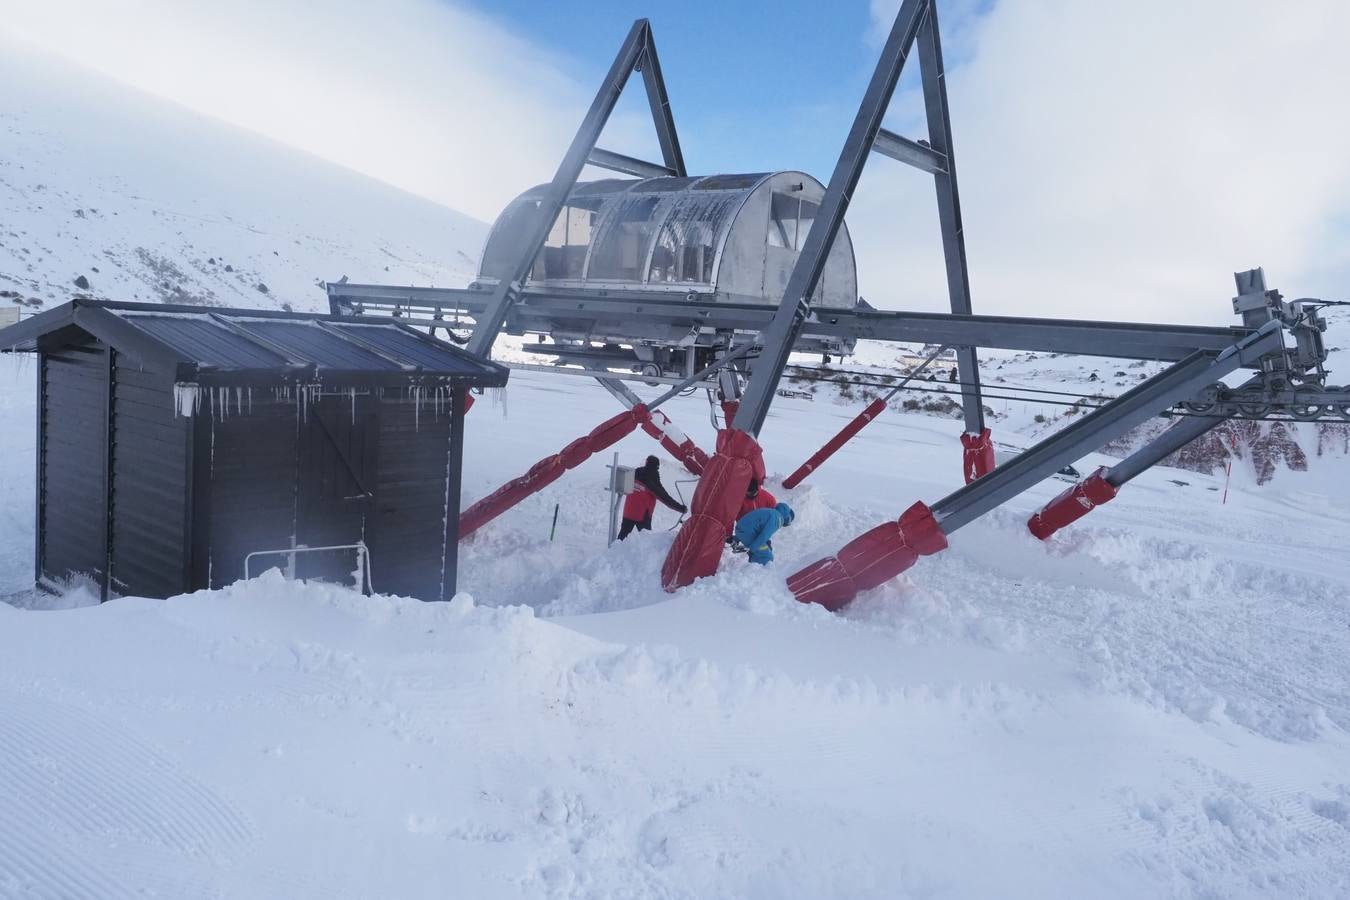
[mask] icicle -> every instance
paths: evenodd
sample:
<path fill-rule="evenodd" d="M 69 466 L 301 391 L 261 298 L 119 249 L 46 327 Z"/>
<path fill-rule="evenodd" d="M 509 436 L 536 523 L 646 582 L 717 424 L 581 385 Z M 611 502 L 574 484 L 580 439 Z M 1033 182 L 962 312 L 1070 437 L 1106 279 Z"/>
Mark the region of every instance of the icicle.
<path fill-rule="evenodd" d="M 507 405 L 507 393 L 505 387 L 495 387 L 493 388 L 487 388 L 486 391 L 493 405 L 501 408 L 503 417 L 506 418 L 508 414 Z"/>
<path fill-rule="evenodd" d="M 349 389 L 351 406 L 351 424 L 355 427 L 356 401 L 356 390 L 354 387 Z"/>
<path fill-rule="evenodd" d="M 200 386 L 194 383 L 174 383 L 174 404 L 176 416 L 189 417 L 195 415 L 200 406 Z"/>

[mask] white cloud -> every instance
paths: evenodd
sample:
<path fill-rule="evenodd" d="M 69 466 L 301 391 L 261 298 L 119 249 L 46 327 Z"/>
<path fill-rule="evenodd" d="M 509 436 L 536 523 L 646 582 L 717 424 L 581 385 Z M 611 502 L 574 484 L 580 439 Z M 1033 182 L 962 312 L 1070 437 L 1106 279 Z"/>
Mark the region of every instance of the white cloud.
<path fill-rule="evenodd" d="M 190 0 L 124 0 L 120 2 L 0 0 L 0 28 L 149 92 L 266 135 L 489 221 L 519 190 L 550 177 L 590 99 L 591 88 L 574 85 L 555 59 L 484 18 L 435 0 L 324 0 L 235 0 L 225 3 Z"/>
<path fill-rule="evenodd" d="M 1292 297 L 1315 293 L 1344 297 L 1350 287 L 1350 118 L 1345 115 L 1350 59 L 1343 46 L 1350 29 L 1350 4 L 1335 0 L 1272 4 L 1260 0 L 1144 1 L 1124 4 L 1020 0 L 1002 3 L 966 25 L 964 63 L 949 70 L 949 90 L 976 311 L 1016 314 L 1207 322 L 1227 322 L 1232 270 L 1263 264 L 1271 282 Z M 945 301 L 931 179 L 874 156 L 850 212 L 864 295 L 879 306 L 939 308 Z M 899 4 L 876 0 L 874 15 L 888 19 Z M 913 98 L 898 98 L 902 118 L 913 108 Z M 924 132 L 912 122 L 895 123 L 917 137 Z"/>

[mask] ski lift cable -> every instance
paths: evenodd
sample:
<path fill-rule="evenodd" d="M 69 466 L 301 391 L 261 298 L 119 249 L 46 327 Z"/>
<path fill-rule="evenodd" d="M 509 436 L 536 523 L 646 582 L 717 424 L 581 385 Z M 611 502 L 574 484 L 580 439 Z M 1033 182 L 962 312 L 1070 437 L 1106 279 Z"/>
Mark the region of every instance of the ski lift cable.
<path fill-rule="evenodd" d="M 981 399 L 1013 401 L 1063 407 L 1076 407 L 1082 409 L 1095 409 L 1117 398 L 1105 395 L 1086 397 L 1066 392 L 1056 392 L 1068 396 L 1081 397 L 1077 402 L 1011 395 L 984 393 Z M 1274 416 L 1262 416 L 1230 415 L 1169 410 L 1165 417 L 1171 418 L 1182 417 L 1215 418 L 1244 421 L 1263 421 L 1282 422 L 1297 421 L 1296 419 Z M 803 380 L 831 383 L 853 387 L 870 387 L 887 390 L 895 386 L 887 383 L 860 381 L 840 382 L 830 377 L 801 375 Z M 940 387 L 906 386 L 905 390 L 953 396 L 956 392 Z"/>

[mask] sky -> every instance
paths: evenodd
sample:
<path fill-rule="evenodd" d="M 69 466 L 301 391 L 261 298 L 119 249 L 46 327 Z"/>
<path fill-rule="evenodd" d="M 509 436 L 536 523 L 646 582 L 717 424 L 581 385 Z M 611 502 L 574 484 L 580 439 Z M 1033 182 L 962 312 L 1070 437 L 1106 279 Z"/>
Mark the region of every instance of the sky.
<path fill-rule="evenodd" d="M 985 313 L 1227 324 L 1233 271 L 1259 265 L 1288 296 L 1350 297 L 1350 122 L 1342 93 L 1350 80 L 1350 5 L 1340 0 L 1191 0 L 1138 0 L 1128 4 L 1063 0 L 939 0 L 974 306 Z M 798 168 L 828 178 L 899 0 L 749 0 L 739 3 L 500 0 L 234 0 L 0 0 L 0 29 L 119 80 L 490 221 L 512 196 L 550 176 L 634 17 L 650 16 L 690 172 L 705 173 Z M 946 297 L 931 178 L 882 157 L 872 157 L 849 212 L 863 296 L 885 308 L 942 309 Z M 601 144 L 611 149 L 657 159 L 639 79 L 633 79 Z M 886 124 L 899 132 L 923 138 L 915 70 L 906 72 Z"/>

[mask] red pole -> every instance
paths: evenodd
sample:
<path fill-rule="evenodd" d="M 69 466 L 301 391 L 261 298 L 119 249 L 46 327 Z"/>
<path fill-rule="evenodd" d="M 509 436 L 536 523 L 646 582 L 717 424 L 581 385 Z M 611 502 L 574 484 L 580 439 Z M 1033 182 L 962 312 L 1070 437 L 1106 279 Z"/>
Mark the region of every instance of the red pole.
<path fill-rule="evenodd" d="M 912 380 L 921 374 L 948 346 L 943 345 L 894 387 L 884 396 L 873 401 L 856 417 L 818 451 L 789 476 L 783 483 L 784 487 L 790 489 L 794 487 L 856 435 L 871 421 L 884 411 L 888 402 Z M 992 462 L 992 444 L 989 456 Z"/>
<path fill-rule="evenodd" d="M 538 492 L 561 476 L 565 471 L 576 467 L 594 454 L 604 450 L 632 432 L 651 415 L 645 405 L 640 404 L 603 422 L 588 434 L 570 443 L 558 453 L 540 460 L 524 475 L 510 481 L 464 510 L 460 518 L 460 536 L 461 540 L 529 496 Z"/>
<path fill-rule="evenodd" d="M 886 408 L 886 400 L 878 397 L 805 462 L 783 481 L 783 486 L 789 489 L 793 488 L 828 459 Z"/>

